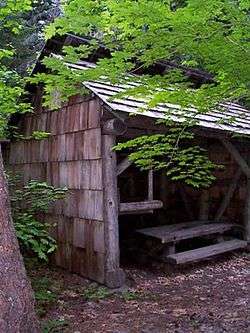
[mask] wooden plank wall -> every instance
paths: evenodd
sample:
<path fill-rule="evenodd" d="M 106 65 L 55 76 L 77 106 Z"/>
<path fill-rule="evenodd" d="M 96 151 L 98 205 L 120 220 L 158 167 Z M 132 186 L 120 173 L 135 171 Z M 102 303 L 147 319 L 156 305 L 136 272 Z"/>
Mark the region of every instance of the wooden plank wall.
<path fill-rule="evenodd" d="M 35 114 L 24 117 L 21 122 L 21 132 L 26 136 L 30 136 L 33 131 L 45 131 L 51 133 L 50 137 L 41 141 L 31 139 L 11 143 L 10 151 L 10 165 L 12 170 L 21 174 L 25 183 L 32 178 L 41 181 L 46 181 L 56 187 L 66 187 L 70 190 L 66 199 L 52 206 L 49 212 L 44 218 L 52 224 L 57 223 L 57 227 L 52 232 L 58 243 L 58 249 L 55 256 L 57 265 L 100 282 L 104 282 L 104 243 L 102 173 L 100 116 L 100 107 L 97 99 L 87 100 L 77 96 L 70 99 L 69 103 L 59 110 L 53 111 L 45 110 L 36 102 L 37 108 Z"/>

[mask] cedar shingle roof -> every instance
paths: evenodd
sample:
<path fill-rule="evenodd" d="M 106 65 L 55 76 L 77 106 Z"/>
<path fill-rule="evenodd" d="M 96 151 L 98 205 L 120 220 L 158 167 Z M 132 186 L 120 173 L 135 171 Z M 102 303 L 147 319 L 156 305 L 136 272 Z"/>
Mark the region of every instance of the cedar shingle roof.
<path fill-rule="evenodd" d="M 218 110 L 211 110 L 210 112 L 203 114 L 197 112 L 194 108 L 182 109 L 180 106 L 167 103 L 165 104 L 160 104 L 153 108 L 147 108 L 147 102 L 140 98 L 134 97 L 127 97 L 113 98 L 116 94 L 125 91 L 129 86 L 133 86 L 132 83 L 125 86 L 113 84 L 105 81 L 90 81 L 83 84 L 103 101 L 108 106 L 113 110 L 123 112 L 135 114 L 139 114 L 150 117 L 159 119 L 163 119 L 167 117 L 176 122 L 181 122 L 187 119 L 195 118 L 197 121 L 197 125 L 206 128 L 228 131 L 240 134 L 250 135 L 250 111 L 235 103 L 223 103 Z M 71 69 L 86 70 L 95 67 L 95 64 L 83 61 L 76 64 L 67 64 Z"/>

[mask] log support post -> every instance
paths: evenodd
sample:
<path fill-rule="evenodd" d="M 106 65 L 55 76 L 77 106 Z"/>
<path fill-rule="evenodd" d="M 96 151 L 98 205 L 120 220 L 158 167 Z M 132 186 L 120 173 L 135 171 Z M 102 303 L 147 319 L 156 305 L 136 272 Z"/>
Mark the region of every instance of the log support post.
<path fill-rule="evenodd" d="M 149 170 L 148 175 L 148 198 L 149 202 L 151 200 L 153 200 L 153 189 L 154 185 L 153 178 L 154 174 L 153 176 L 153 170 Z"/>
<path fill-rule="evenodd" d="M 160 198 L 163 203 L 163 207 L 166 208 L 167 204 L 168 187 L 167 184 L 167 176 L 165 171 L 163 170 L 162 169 L 160 176 Z"/>
<path fill-rule="evenodd" d="M 119 208 L 117 181 L 117 164 L 116 153 L 112 149 L 116 143 L 116 134 L 106 134 L 107 132 L 102 135 L 102 147 L 103 169 L 103 183 L 104 221 L 105 243 L 105 282 L 108 287 L 113 288 L 117 288 L 123 285 L 125 281 L 125 275 L 122 269 L 120 269 L 120 259 L 119 236 L 118 210 Z"/>

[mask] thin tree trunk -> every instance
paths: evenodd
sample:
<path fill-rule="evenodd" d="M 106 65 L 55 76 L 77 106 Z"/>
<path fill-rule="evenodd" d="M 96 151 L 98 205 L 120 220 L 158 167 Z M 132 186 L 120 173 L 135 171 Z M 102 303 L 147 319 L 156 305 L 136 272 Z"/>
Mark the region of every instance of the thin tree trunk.
<path fill-rule="evenodd" d="M 22 257 L 19 248 L 12 221 L 7 183 L 5 178 L 0 143 L 0 332 L 7 333 L 36 333 L 40 331 L 34 308 L 34 300 L 30 283 L 27 277 Z"/>

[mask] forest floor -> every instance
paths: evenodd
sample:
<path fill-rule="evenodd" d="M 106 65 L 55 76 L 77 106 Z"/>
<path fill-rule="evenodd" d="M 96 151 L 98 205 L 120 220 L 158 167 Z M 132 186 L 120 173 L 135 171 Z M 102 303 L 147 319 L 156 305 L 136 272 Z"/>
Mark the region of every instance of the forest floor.
<path fill-rule="evenodd" d="M 118 290 L 110 290 L 90 281 L 58 269 L 35 265 L 31 262 L 28 263 L 28 269 L 35 292 L 37 303 L 37 310 L 43 326 L 43 333 L 53 332 L 76 333 L 189 333 L 197 332 L 212 333 L 246 333 L 250 331 L 249 303 L 250 283 L 249 255 L 244 254 L 235 254 L 208 262 L 177 269 L 170 269 L 163 265 L 154 265 L 150 267 L 127 267 L 128 286 Z"/>

